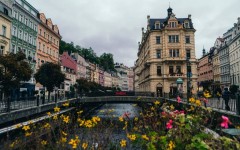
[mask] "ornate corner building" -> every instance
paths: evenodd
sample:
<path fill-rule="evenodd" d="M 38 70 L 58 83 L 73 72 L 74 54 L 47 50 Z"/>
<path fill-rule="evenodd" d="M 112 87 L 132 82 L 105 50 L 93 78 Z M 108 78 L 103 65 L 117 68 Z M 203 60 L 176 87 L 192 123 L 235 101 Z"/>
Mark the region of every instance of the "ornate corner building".
<path fill-rule="evenodd" d="M 135 63 L 134 71 L 135 75 L 135 84 L 134 90 L 140 92 L 150 92 L 155 94 L 155 96 L 175 97 L 177 93 L 180 94 L 184 97 L 186 97 L 188 88 L 189 93 L 196 94 L 197 90 L 197 61 L 195 55 L 195 39 L 194 34 L 196 30 L 194 29 L 191 17 L 189 14 L 187 18 L 177 18 L 173 12 L 171 7 L 166 10 L 168 14 L 166 18 L 155 19 L 151 19 L 150 16 L 147 16 L 147 29 L 142 28 L 142 38 L 140 43 L 139 41 L 138 58 Z M 183 82 L 177 85 L 177 79 Z"/>

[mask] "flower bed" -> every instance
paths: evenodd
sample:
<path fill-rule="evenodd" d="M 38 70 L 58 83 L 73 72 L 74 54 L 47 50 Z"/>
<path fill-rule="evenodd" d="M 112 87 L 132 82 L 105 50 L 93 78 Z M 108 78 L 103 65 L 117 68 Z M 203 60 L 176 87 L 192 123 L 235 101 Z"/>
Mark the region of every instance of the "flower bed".
<path fill-rule="evenodd" d="M 215 118 L 214 112 L 209 108 L 201 107 L 201 102 L 191 97 L 190 101 L 191 105 L 182 106 L 180 98 L 175 104 L 166 102 L 161 102 L 157 100 L 151 105 L 144 105 L 143 110 L 138 117 L 131 119 L 131 114 L 127 112 L 120 116 L 112 116 L 113 118 L 105 121 L 97 116 L 90 117 L 86 117 L 81 114 L 85 113 L 81 110 L 75 111 L 77 112 L 61 115 L 53 114 L 49 112 L 50 119 L 41 123 L 26 125 L 24 126 L 20 124 L 16 126 L 21 130 L 23 137 L 19 137 L 12 140 L 6 139 L 4 147 L 6 149 L 74 149 L 139 149 L 160 150 L 185 149 L 189 150 L 220 149 L 240 149 L 240 145 L 238 139 L 232 139 L 223 136 L 219 136 L 210 130 L 208 129 L 220 130 L 223 128 L 235 127 L 239 126 L 234 124 L 225 116 L 218 116 Z M 53 111 L 57 113 L 61 110 L 57 106 Z M 69 107 L 67 103 L 62 106 Z M 115 110 L 107 110 L 110 112 Z"/>

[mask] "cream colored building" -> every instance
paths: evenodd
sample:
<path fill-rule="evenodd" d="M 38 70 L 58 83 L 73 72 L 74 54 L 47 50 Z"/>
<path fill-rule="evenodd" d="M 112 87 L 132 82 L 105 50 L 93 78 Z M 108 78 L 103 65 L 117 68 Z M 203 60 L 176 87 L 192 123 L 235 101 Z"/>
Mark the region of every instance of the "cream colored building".
<path fill-rule="evenodd" d="M 197 89 L 197 61 L 195 55 L 195 31 L 191 18 L 191 14 L 186 18 L 180 18 L 176 17 L 171 8 L 168 8 L 168 15 L 166 18 L 158 19 L 151 19 L 149 15 L 147 18 L 147 27 L 146 31 L 142 28 L 142 39 L 139 43 L 138 58 L 135 65 L 135 73 L 138 77 L 138 84 L 140 92 L 153 92 L 156 96 L 175 97 L 178 91 L 186 98 L 187 88 L 187 71 L 189 75 L 191 82 L 189 82 L 189 91 L 196 95 Z M 179 77 L 183 80 L 183 84 L 177 85 L 176 81 Z M 188 64 L 186 58 L 188 58 L 189 62 Z M 137 87 L 135 83 L 135 90 Z M 135 76 L 135 81 L 137 79 Z"/>
<path fill-rule="evenodd" d="M 9 53 L 10 49 L 11 32 L 12 12 L 12 3 L 11 1 L 3 0 L 1 1 L 0 2 L 0 55 L 4 55 L 8 53 Z"/>

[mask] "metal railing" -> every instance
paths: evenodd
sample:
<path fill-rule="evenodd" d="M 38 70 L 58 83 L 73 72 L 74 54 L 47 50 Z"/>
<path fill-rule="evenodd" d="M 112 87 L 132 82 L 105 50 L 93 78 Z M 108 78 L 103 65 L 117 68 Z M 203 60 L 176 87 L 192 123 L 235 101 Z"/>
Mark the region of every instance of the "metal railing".
<path fill-rule="evenodd" d="M 0 114 L 3 113 L 7 113 L 16 110 L 24 109 L 29 108 L 35 107 L 48 104 L 55 103 L 60 102 L 58 101 L 63 101 L 69 98 L 75 98 L 73 97 L 62 97 L 55 95 L 51 95 L 49 100 L 46 96 L 45 98 L 41 96 L 37 95 L 38 96 L 30 97 L 21 97 L 16 99 L 11 98 L 7 98 L 0 100 Z"/>

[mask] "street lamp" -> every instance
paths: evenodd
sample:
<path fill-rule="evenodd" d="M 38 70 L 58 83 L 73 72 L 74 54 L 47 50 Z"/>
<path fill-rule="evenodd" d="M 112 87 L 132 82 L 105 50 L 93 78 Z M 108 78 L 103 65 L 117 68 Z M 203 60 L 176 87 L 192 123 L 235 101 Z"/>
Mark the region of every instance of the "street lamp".
<path fill-rule="evenodd" d="M 186 60 L 186 67 L 187 71 L 186 69 L 187 75 L 187 104 L 189 102 L 190 94 L 190 82 L 191 72 L 187 72 L 189 71 L 190 60 L 189 62 L 189 57 L 187 57 Z"/>

